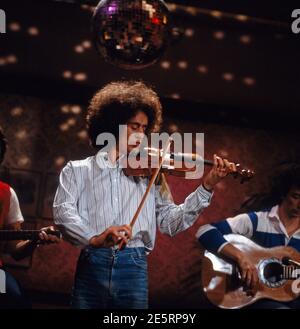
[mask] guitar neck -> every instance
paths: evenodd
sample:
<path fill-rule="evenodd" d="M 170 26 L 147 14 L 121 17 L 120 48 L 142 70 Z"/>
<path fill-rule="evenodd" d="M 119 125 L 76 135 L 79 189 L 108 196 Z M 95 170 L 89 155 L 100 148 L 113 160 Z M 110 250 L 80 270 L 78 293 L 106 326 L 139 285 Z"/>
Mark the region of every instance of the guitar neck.
<path fill-rule="evenodd" d="M 4 241 L 21 240 L 38 240 L 40 231 L 38 230 L 0 230 L 0 241 Z M 47 231 L 46 233 L 48 234 L 57 236 L 60 239 L 61 235 L 60 231 Z"/>

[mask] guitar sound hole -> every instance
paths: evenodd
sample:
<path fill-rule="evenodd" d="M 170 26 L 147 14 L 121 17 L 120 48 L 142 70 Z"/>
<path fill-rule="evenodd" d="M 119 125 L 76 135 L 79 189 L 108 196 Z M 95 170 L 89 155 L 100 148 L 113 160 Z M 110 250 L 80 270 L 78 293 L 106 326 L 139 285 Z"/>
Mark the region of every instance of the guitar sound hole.
<path fill-rule="evenodd" d="M 283 266 L 280 260 L 274 257 L 267 259 L 263 259 L 258 265 L 258 272 L 259 278 L 262 283 L 268 287 L 273 288 L 277 288 L 283 285 L 286 281 L 283 277 Z"/>
<path fill-rule="evenodd" d="M 283 268 L 281 264 L 273 262 L 273 263 L 266 264 L 266 265 L 264 268 L 263 274 L 266 281 L 270 283 L 271 284 L 275 284 L 281 281 L 282 279 L 283 272 Z"/>

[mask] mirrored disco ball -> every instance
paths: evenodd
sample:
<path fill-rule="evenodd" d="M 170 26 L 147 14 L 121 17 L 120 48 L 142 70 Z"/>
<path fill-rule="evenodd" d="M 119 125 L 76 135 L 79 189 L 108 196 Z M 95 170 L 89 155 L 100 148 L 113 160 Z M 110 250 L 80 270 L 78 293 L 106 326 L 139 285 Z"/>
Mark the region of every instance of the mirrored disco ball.
<path fill-rule="evenodd" d="M 93 31 L 96 47 L 105 60 L 119 67 L 126 69 L 137 69 L 144 68 L 153 64 L 160 58 L 166 49 L 169 37 L 169 19 L 168 10 L 164 2 L 160 0 L 101 0 L 95 10 L 92 23 Z"/>

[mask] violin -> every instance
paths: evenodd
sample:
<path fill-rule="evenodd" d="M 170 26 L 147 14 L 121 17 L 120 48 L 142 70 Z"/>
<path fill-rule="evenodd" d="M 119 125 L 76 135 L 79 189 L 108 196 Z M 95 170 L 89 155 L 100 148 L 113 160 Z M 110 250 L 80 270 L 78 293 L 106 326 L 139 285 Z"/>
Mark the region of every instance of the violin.
<path fill-rule="evenodd" d="M 204 159 L 196 153 L 182 153 L 166 152 L 164 159 L 161 166 L 160 172 L 169 175 L 180 177 L 186 177 L 186 173 L 197 173 L 198 166 L 202 163 L 205 165 L 212 166 L 214 165 L 213 161 Z M 159 165 L 159 163 L 163 156 L 163 150 L 154 148 L 146 147 L 139 151 L 139 153 L 134 153 L 130 155 L 125 166 L 124 165 L 123 171 L 126 176 L 143 177 L 151 177 Z M 253 170 L 242 168 L 239 163 L 234 163 L 238 171 L 230 173 L 234 178 L 240 178 L 242 183 L 249 180 L 254 177 L 255 174 Z M 143 162 L 140 157 L 146 157 Z M 186 165 L 191 163 L 193 165 Z"/>

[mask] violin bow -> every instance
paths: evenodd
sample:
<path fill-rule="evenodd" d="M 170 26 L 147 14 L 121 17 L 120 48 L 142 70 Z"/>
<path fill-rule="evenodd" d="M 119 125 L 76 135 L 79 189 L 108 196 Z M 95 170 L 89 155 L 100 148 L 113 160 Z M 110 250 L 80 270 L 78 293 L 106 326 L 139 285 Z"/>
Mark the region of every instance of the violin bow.
<path fill-rule="evenodd" d="M 147 197 L 160 171 L 167 154 L 170 148 L 172 142 L 172 138 L 169 138 L 165 149 L 162 156 L 159 161 L 159 164 L 152 176 L 149 183 L 147 188 L 136 211 L 129 225 L 132 229 L 138 217 L 143 207 Z M 119 245 L 119 250 L 123 249 L 124 241 L 125 240 L 121 240 L 120 244 Z"/>

